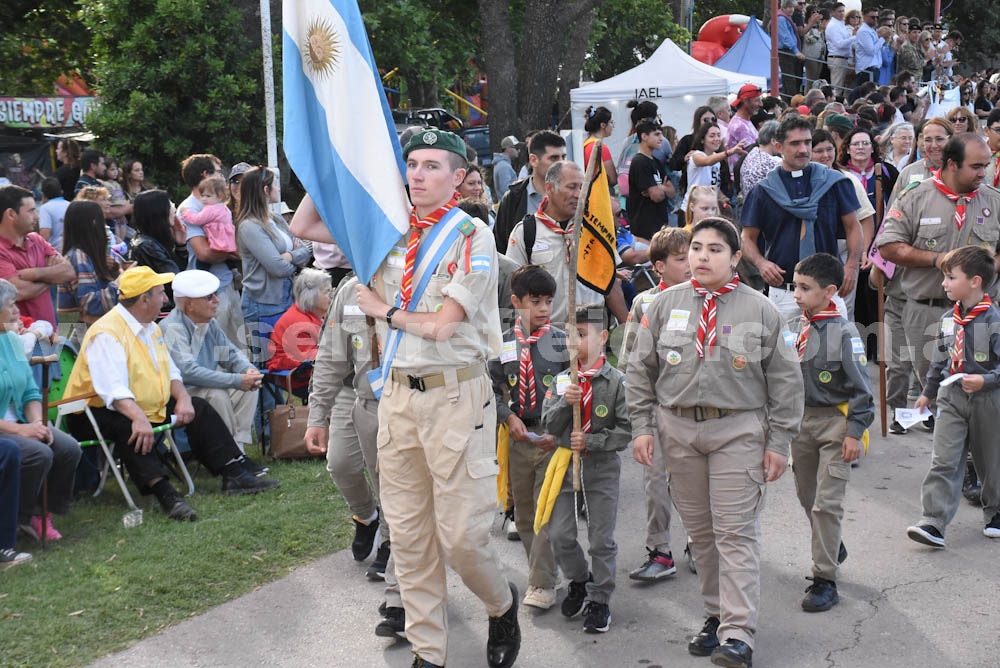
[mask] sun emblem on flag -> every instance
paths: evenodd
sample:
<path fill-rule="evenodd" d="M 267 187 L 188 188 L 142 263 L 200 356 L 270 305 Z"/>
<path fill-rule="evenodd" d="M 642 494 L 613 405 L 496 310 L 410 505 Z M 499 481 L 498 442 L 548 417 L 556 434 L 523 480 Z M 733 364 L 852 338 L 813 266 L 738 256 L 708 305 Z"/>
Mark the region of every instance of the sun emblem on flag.
<path fill-rule="evenodd" d="M 308 69 L 321 79 L 331 75 L 340 59 L 341 44 L 336 31 L 329 21 L 320 19 L 314 19 L 309 26 L 306 40 L 303 50 L 304 61 Z"/>

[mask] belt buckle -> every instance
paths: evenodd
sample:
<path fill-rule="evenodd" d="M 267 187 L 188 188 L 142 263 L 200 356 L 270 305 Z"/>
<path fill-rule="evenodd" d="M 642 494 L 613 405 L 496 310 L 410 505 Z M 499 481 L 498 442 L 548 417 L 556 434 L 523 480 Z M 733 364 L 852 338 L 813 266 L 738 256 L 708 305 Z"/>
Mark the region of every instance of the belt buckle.
<path fill-rule="evenodd" d="M 407 378 L 409 382 L 409 388 L 412 390 L 417 390 L 421 392 L 425 392 L 426 388 L 423 377 L 408 375 L 407 374 Z"/>
<path fill-rule="evenodd" d="M 693 409 L 695 422 L 699 423 L 706 420 L 704 412 L 703 407 L 699 406 L 694 406 Z"/>

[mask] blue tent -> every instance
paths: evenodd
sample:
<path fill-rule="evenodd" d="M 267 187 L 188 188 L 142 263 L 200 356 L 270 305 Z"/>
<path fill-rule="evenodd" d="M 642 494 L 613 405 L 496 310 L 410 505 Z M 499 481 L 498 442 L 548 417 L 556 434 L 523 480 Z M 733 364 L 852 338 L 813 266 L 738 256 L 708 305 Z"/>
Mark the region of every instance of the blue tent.
<path fill-rule="evenodd" d="M 733 72 L 766 78 L 770 84 L 770 56 L 771 42 L 770 37 L 760 25 L 755 17 L 751 16 L 746 28 L 738 40 L 713 66 L 722 69 Z"/>

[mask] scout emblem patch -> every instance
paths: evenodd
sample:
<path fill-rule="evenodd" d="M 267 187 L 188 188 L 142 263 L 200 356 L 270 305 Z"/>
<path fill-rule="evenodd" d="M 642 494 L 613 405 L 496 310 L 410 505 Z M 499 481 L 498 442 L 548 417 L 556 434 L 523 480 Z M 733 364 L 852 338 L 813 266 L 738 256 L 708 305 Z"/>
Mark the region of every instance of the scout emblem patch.
<path fill-rule="evenodd" d="M 987 361 L 988 355 L 984 352 L 977 352 L 973 355 L 976 362 L 983 363 Z"/>
<path fill-rule="evenodd" d="M 820 382 L 825 384 L 831 382 L 832 378 L 832 374 L 828 371 L 824 370 L 819 373 L 818 378 Z"/>
<path fill-rule="evenodd" d="M 671 366 L 679 364 L 682 360 L 682 356 L 677 350 L 672 350 L 667 353 L 666 360 Z"/>
<path fill-rule="evenodd" d="M 733 358 L 732 363 L 733 368 L 738 371 L 742 371 L 746 367 L 747 363 L 747 358 L 741 355 L 738 355 Z"/>
<path fill-rule="evenodd" d="M 554 379 L 552 375 L 546 374 L 548 375 L 543 376 L 542 381 L 543 385 L 546 387 L 552 386 L 551 385 Z"/>
<path fill-rule="evenodd" d="M 359 335 L 356 334 L 351 336 L 351 341 L 354 348 L 358 350 L 362 349 L 364 345 L 364 339 Z"/>
<path fill-rule="evenodd" d="M 594 413 L 597 417 L 602 418 L 606 417 L 608 414 L 608 410 L 607 406 L 603 405 L 597 405 L 594 409 Z"/>
<path fill-rule="evenodd" d="M 517 379 L 518 381 L 517 375 L 511 374 L 509 375 L 508 376 L 508 384 L 512 387 L 514 387 L 517 383 Z"/>

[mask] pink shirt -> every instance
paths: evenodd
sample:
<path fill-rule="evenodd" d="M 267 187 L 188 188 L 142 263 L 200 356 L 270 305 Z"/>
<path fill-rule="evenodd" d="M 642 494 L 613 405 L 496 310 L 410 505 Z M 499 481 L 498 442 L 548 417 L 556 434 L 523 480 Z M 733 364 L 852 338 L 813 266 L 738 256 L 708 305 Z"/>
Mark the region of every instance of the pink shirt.
<path fill-rule="evenodd" d="M 31 232 L 25 238 L 23 247 L 15 245 L 8 239 L 0 237 L 0 278 L 6 279 L 17 278 L 22 269 L 47 267 L 47 258 L 59 254 L 41 235 Z M 51 293 L 47 290 L 32 299 L 18 301 L 17 305 L 22 314 L 36 320 L 44 320 L 56 324 L 54 305 Z"/>

